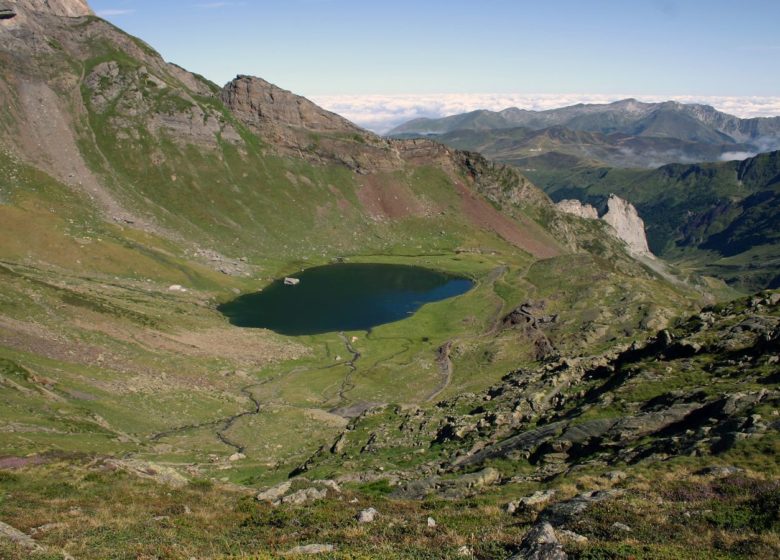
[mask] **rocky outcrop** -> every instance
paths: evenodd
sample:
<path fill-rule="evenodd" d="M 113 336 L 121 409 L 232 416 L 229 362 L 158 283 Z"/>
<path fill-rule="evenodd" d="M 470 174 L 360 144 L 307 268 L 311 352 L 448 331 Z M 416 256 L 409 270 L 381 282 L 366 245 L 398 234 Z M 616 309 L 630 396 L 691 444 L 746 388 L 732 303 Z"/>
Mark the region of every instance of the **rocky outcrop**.
<path fill-rule="evenodd" d="M 644 222 L 633 205 L 624 199 L 612 194 L 608 200 L 607 206 L 608 210 L 600 219 L 611 226 L 611 232 L 619 239 L 625 242 L 629 249 L 634 255 L 643 256 L 653 256 L 649 249 L 645 229 Z M 592 205 L 583 203 L 575 199 L 564 199 L 555 204 L 556 209 L 564 213 L 574 215 L 581 218 L 594 220 L 599 219 L 598 211 Z"/>
<path fill-rule="evenodd" d="M 535 525 L 524 537 L 520 547 L 520 551 L 509 559 L 511 560 L 566 560 L 568 557 L 558 539 L 555 531 L 549 523 L 542 522 Z"/>
<path fill-rule="evenodd" d="M 44 547 L 39 544 L 29 536 L 13 527 L 2 522 L 0 522 L 0 539 L 6 539 L 20 547 L 31 551 L 40 552 L 44 551 Z"/>
<path fill-rule="evenodd" d="M 64 17 L 78 17 L 94 15 L 86 0 L 5 0 L 9 3 L 20 9 Z"/>
<path fill-rule="evenodd" d="M 630 465 L 678 456 L 707 456 L 722 453 L 745 439 L 773 437 L 780 423 L 761 414 L 780 403 L 776 371 L 780 358 L 780 292 L 769 292 L 726 305 L 707 308 L 671 329 L 664 329 L 645 341 L 617 347 L 601 355 L 560 358 L 535 369 L 521 369 L 508 373 L 501 381 L 482 394 L 463 393 L 428 410 L 386 407 L 384 424 L 395 428 L 363 430 L 363 418 L 355 418 L 339 439 L 339 457 L 324 453 L 314 459 L 341 464 L 344 456 L 357 457 L 368 440 L 374 454 L 389 449 L 412 460 L 424 447 L 432 450 L 429 463 L 416 464 L 414 472 L 394 472 L 400 481 L 391 495 L 404 499 L 419 499 L 431 494 L 456 498 L 470 495 L 475 489 L 510 480 L 545 480 L 587 465 L 604 467 L 604 480 L 617 485 L 626 475 L 612 465 Z M 546 512 L 547 519 L 555 525 L 613 492 L 583 495 Z M 484 467 L 497 460 L 526 464 L 529 470 L 513 478 Z M 508 504 L 507 511 L 532 510 L 551 496 L 539 492 Z M 521 306 L 507 322 L 518 327 L 538 321 L 534 305 Z M 675 389 L 664 390 L 660 382 L 668 377 Z M 713 384 L 725 387 L 722 395 L 710 391 Z M 645 387 L 657 396 L 645 398 Z"/>
<path fill-rule="evenodd" d="M 262 130 L 272 127 L 288 127 L 304 129 L 317 132 L 336 132 L 366 134 L 364 131 L 339 115 L 325 110 L 303 97 L 299 96 L 257 77 L 240 75 L 225 86 L 220 95 L 222 100 L 241 121 Z"/>
<path fill-rule="evenodd" d="M 614 194 L 610 196 L 607 205 L 609 211 L 601 218 L 612 227 L 618 238 L 622 239 L 633 253 L 644 256 L 651 256 L 652 254 L 649 249 L 644 226 L 644 222 L 638 214 L 636 209 L 632 204 Z"/>
<path fill-rule="evenodd" d="M 596 208 L 588 204 L 585 204 L 578 200 L 574 199 L 565 199 L 556 203 L 556 208 L 562 212 L 588 219 L 598 219 L 599 217 Z"/>

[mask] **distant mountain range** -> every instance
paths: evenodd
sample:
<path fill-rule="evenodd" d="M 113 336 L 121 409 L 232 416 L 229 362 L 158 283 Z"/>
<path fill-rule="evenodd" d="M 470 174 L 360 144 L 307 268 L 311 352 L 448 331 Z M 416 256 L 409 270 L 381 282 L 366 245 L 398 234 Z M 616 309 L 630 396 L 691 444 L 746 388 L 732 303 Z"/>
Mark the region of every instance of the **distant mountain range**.
<path fill-rule="evenodd" d="M 474 150 L 499 161 L 516 164 L 525 158 L 552 152 L 556 152 L 617 167 L 657 167 L 664 164 L 739 159 L 780 148 L 780 117 L 743 119 L 718 111 L 711 106 L 670 101 L 659 103 L 644 103 L 631 98 L 608 104 L 579 104 L 554 110 L 536 111 L 510 108 L 497 112 L 482 110 L 436 119 L 421 118 L 410 121 L 390 131 L 389 135 L 395 137 L 433 136 L 445 144 L 461 149 Z"/>

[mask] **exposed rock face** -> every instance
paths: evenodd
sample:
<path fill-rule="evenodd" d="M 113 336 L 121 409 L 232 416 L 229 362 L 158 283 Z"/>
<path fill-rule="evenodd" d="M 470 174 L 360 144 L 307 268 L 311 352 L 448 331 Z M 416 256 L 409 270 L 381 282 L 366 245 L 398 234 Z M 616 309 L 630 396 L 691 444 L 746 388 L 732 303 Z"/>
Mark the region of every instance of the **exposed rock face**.
<path fill-rule="evenodd" d="M 537 524 L 527 533 L 522 542 L 520 550 L 518 554 L 512 556 L 510 560 L 566 560 L 568 557 L 557 538 L 555 531 L 549 523 L 542 522 Z"/>
<path fill-rule="evenodd" d="M 324 110 L 307 99 L 259 78 L 250 76 L 240 75 L 225 86 L 221 94 L 222 101 L 245 123 L 254 123 L 260 128 L 279 126 L 299 128 L 321 132 L 365 133 L 361 129 L 337 114 Z"/>
<path fill-rule="evenodd" d="M 648 246 L 643 220 L 639 216 L 635 207 L 625 200 L 613 194 L 608 201 L 608 212 L 600 218 L 610 225 L 615 236 L 625 242 L 632 253 L 643 256 L 652 256 Z M 559 201 L 555 206 L 558 210 L 565 213 L 575 215 L 585 219 L 599 219 L 598 213 L 595 207 L 575 199 L 567 199 Z"/>
<path fill-rule="evenodd" d="M 53 15 L 65 17 L 80 17 L 94 14 L 85 0 L 5 0 L 11 4 L 11 8 L 17 7 L 23 9 L 35 12 L 46 13 Z"/>
<path fill-rule="evenodd" d="M 587 219 L 598 219 L 598 213 L 595 207 L 588 204 L 584 204 L 580 201 L 575 199 L 560 200 L 556 205 L 556 208 L 561 211 L 566 213 L 571 214 Z"/>
<path fill-rule="evenodd" d="M 636 209 L 632 204 L 613 194 L 608 201 L 608 212 L 601 218 L 605 221 L 614 229 L 619 238 L 625 241 L 631 251 L 636 254 L 647 256 L 652 255 L 649 249 L 645 232 L 643 220 L 639 216 Z"/>

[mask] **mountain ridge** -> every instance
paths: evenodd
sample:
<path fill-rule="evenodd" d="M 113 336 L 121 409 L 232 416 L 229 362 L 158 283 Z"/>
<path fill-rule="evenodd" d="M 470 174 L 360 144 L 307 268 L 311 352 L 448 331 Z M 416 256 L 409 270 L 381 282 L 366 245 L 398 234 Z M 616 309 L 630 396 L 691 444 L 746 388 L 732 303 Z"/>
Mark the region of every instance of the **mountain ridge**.
<path fill-rule="evenodd" d="M 717 161 L 736 153 L 757 153 L 780 148 L 780 117 L 759 117 L 743 119 L 718 111 L 711 106 L 676 102 L 644 103 L 631 99 L 606 104 L 581 104 L 555 109 L 533 111 L 511 108 L 496 112 L 482 110 L 436 119 L 417 119 L 401 125 L 387 134 L 392 137 L 431 136 L 451 146 L 480 151 L 489 157 L 510 163 L 538 152 L 558 151 L 587 159 L 596 159 L 617 167 L 653 167 L 674 162 Z M 546 135 L 557 135 L 554 146 L 540 145 L 536 139 Z M 589 134 L 589 141 L 584 144 L 576 138 L 576 134 Z"/>

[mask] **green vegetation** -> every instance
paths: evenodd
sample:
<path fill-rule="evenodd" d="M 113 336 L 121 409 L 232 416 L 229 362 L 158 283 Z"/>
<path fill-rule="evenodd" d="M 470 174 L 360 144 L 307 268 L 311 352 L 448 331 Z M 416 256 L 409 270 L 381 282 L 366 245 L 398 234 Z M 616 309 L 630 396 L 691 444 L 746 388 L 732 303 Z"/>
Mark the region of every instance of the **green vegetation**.
<path fill-rule="evenodd" d="M 771 361 L 751 362 L 749 374 L 712 351 L 686 361 L 646 356 L 615 368 L 615 378 L 587 360 L 609 360 L 710 298 L 701 287 L 671 282 L 636 261 L 600 225 L 556 213 L 543 194 L 514 170 L 431 144 L 391 144 L 350 129 L 323 132 L 238 118 L 220 99 L 215 85 L 164 63 L 152 49 L 96 18 L 60 22 L 50 19 L 51 50 L 29 52 L 24 72 L 34 74 L 50 104 L 48 116 L 62 128 L 28 118 L 19 95 L 10 95 L 2 129 L 21 142 L 0 150 L 0 518 L 47 548 L 37 553 L 0 538 L 2 558 L 134 558 L 271 558 L 302 544 L 333 544 L 332 558 L 453 558 L 466 546 L 477 559 L 511 556 L 542 508 L 506 513 L 506 503 L 540 489 L 555 489 L 561 502 L 583 491 L 621 487 L 632 498 L 583 518 L 589 544 L 565 543 L 574 557 L 691 557 L 685 543 L 670 536 L 679 523 L 675 501 L 663 502 L 656 519 L 647 513 L 665 491 L 713 460 L 710 452 L 684 457 L 662 434 L 635 441 L 640 452 L 662 441 L 669 461 L 636 461 L 627 468 L 633 478 L 622 485 L 601 476 L 620 462 L 608 453 L 620 445 L 586 447 L 560 470 L 563 446 L 494 455 L 455 467 L 487 446 L 558 421 L 576 426 L 635 413 L 648 401 L 663 406 L 670 394 L 700 390 L 699 400 L 775 386 Z M 457 298 L 425 305 L 414 316 L 370 330 L 296 337 L 230 326 L 216 308 L 238 294 L 262 289 L 278 277 L 332 261 L 413 264 L 473 278 L 476 287 Z M 734 441 L 716 459 L 740 466 L 745 485 L 701 500 L 702 514 L 683 519 L 684 535 L 714 557 L 759 554 L 776 549 L 776 517 L 759 505 L 776 503 L 775 471 L 766 458 L 778 445 L 771 432 Z M 260 490 L 290 480 L 289 496 L 312 489 L 314 500 L 273 506 L 254 498 Z M 741 324 L 749 303 L 722 310 L 728 326 L 700 335 L 708 343 Z M 770 417 L 774 399 L 737 407 L 739 415 Z M 417 500 L 406 486 L 433 480 L 439 489 Z M 627 518 L 639 537 L 609 533 L 609 523 Z M 378 523 L 357 523 L 356 515 L 367 506 L 380 510 Z M 739 247 L 753 226 L 747 222 L 731 231 L 729 241 Z M 19 67 L 4 68 L 2 86 L 12 90 Z M 694 323 L 680 323 L 673 336 L 692 336 Z M 763 310 L 759 326 L 770 324 L 777 313 Z M 535 314 L 525 322 L 513 320 L 527 307 Z M 23 160 L 13 154 L 40 148 Z M 739 544 L 747 530 L 755 543 Z"/>
<path fill-rule="evenodd" d="M 749 292 L 766 287 L 777 287 L 780 273 L 780 239 L 778 229 L 778 174 L 780 170 L 780 152 L 771 152 L 744 161 L 703 164 L 673 164 L 650 170 L 607 168 L 578 162 L 561 165 L 549 155 L 531 159 L 518 165 L 555 200 L 575 198 L 602 208 L 612 192 L 634 203 L 645 222 L 650 248 L 656 254 L 677 263 L 682 269 L 719 277 L 738 289 Z"/>

